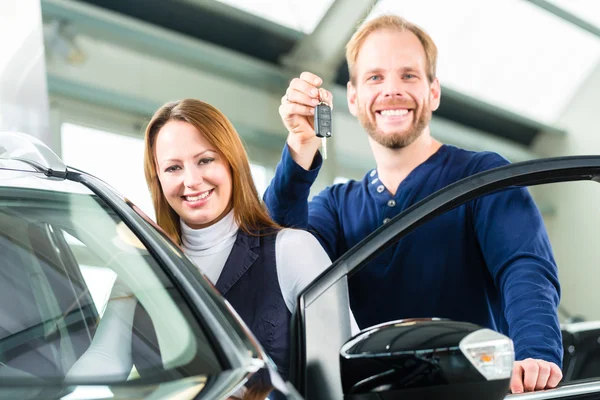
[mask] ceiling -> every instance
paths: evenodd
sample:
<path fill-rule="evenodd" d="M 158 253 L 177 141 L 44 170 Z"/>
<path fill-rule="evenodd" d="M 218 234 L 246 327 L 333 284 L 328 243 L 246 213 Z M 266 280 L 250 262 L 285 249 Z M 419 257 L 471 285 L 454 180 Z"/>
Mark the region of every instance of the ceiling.
<path fill-rule="evenodd" d="M 485 2 L 478 0 L 422 0 L 418 1 L 398 0 L 379 0 L 367 19 L 386 13 L 401 15 L 424 28 L 433 38 L 439 48 L 438 76 L 444 85 L 459 92 L 547 124 L 552 124 L 590 71 L 600 61 L 600 38 L 550 13 L 532 2 L 521 0 Z M 223 3 L 305 34 L 310 34 L 331 5 L 333 0 L 289 0 L 274 2 L 267 0 L 218 0 Z M 600 28 L 600 0 L 552 0 L 548 2 Z"/>
<path fill-rule="evenodd" d="M 385 13 L 401 15 L 424 28 L 433 38 L 439 49 L 438 74 L 443 87 L 444 100 L 435 115 L 528 146 L 540 131 L 564 133 L 554 125 L 583 82 L 600 60 L 600 0 L 506 0 L 493 2 L 477 0 L 421 0 L 417 2 L 405 0 L 378 0 L 366 19 Z M 235 51 L 276 66 L 281 66 L 283 56 L 290 53 L 304 39 L 310 36 L 334 4 L 334 0 L 201 0 L 78 0 L 96 5 Z M 335 75 L 335 81 L 343 87 L 347 81 L 347 67 L 342 60 Z M 336 0 L 335 3 L 349 2 L 353 0 Z"/>

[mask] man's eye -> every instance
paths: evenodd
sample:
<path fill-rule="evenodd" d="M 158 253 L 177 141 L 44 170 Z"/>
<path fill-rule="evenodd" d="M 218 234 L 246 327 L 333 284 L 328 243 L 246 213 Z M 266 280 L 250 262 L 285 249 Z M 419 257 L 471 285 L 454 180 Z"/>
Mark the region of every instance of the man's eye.
<path fill-rule="evenodd" d="M 174 166 L 170 166 L 165 169 L 165 172 L 173 172 L 179 169 L 180 169 L 180 167 L 176 165 L 172 165 Z"/>
<path fill-rule="evenodd" d="M 368 80 L 373 81 L 381 80 L 379 79 L 381 78 L 380 75 L 372 75 L 374 76 L 370 76 L 368 79 Z"/>
<path fill-rule="evenodd" d="M 411 74 L 405 74 L 404 77 L 406 79 L 411 79 L 416 77 L 415 75 Z"/>
<path fill-rule="evenodd" d="M 214 158 L 203 158 L 199 160 L 198 163 L 200 165 L 208 164 L 214 161 Z"/>

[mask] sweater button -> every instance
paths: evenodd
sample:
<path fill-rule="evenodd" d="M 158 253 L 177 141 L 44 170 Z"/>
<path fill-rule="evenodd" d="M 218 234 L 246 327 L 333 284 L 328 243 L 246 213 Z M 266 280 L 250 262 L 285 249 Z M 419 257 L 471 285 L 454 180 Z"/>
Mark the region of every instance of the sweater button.
<path fill-rule="evenodd" d="M 376 190 L 377 190 L 378 193 L 382 193 L 384 191 L 385 187 L 383 185 L 379 185 Z"/>
<path fill-rule="evenodd" d="M 389 200 L 387 203 L 388 206 L 391 207 L 395 207 L 396 203 L 395 200 L 391 199 L 393 200 Z"/>

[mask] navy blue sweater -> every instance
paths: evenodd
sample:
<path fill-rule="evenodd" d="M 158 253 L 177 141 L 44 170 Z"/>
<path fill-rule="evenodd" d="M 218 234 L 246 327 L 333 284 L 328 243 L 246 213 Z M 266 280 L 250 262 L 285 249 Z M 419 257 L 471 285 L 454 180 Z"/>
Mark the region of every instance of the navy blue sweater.
<path fill-rule="evenodd" d="M 530 357 L 562 364 L 562 342 L 557 313 L 560 291 L 557 269 L 541 215 L 527 190 L 522 188 L 514 188 L 479 198 L 432 220 L 406 236 L 371 262 L 349 281 L 351 307 L 358 324 L 363 328 L 379 323 L 403 318 L 438 317 L 470 322 L 502 332 L 514 340 L 517 361 Z M 497 154 L 489 152 L 471 152 L 445 144 L 431 157 L 413 170 L 397 189 L 393 197 L 378 180 L 376 169 L 369 171 L 361 181 L 353 181 L 328 187 L 308 202 L 310 188 L 323 162 L 318 152 L 311 170 L 307 171 L 294 162 L 286 146 L 272 182 L 263 197 L 272 217 L 281 225 L 307 229 L 315 235 L 334 261 L 390 218 L 443 187 L 475 173 L 508 164 L 506 160 Z"/>

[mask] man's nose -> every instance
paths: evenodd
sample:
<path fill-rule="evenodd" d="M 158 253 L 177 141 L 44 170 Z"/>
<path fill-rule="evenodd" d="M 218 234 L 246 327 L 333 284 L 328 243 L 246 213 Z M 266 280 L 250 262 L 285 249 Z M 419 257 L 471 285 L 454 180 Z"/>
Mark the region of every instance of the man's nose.
<path fill-rule="evenodd" d="M 394 76 L 390 76 L 385 80 L 384 85 L 384 91 L 383 93 L 385 97 L 403 97 L 405 92 L 404 89 L 404 84 L 403 80 L 399 77 Z"/>

